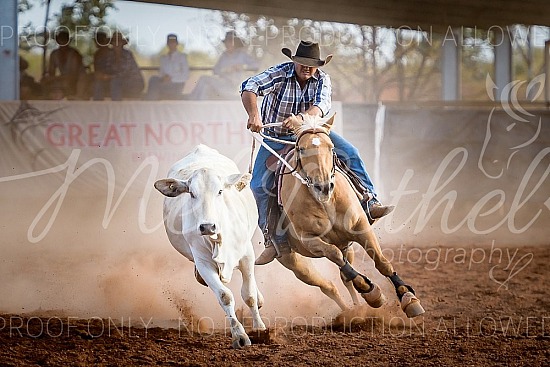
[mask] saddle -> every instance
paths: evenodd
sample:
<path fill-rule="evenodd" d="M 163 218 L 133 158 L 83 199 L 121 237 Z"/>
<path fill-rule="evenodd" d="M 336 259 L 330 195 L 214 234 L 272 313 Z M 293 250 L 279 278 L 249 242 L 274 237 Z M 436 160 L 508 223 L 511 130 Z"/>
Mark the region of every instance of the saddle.
<path fill-rule="evenodd" d="M 270 190 L 270 196 L 268 204 L 267 226 L 266 230 L 268 234 L 276 233 L 278 227 L 283 215 L 281 197 L 282 180 L 284 175 L 290 174 L 287 167 L 280 162 L 273 154 L 266 162 L 267 168 L 275 172 L 274 186 Z M 348 181 L 355 192 L 359 200 L 366 201 L 372 199 L 372 195 L 363 184 L 359 178 L 349 167 L 346 163 L 337 157 L 335 157 L 335 169 L 343 175 Z M 292 146 L 286 146 L 277 152 L 280 156 L 288 162 L 294 154 L 294 150 Z"/>

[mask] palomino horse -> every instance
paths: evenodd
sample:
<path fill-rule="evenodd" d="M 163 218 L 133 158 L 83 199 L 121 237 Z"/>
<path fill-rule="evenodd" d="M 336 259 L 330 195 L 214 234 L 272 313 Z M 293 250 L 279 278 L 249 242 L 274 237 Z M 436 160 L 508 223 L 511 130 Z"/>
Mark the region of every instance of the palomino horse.
<path fill-rule="evenodd" d="M 335 166 L 334 147 L 328 135 L 335 116 L 327 120 L 305 115 L 304 122 L 297 118 L 292 118 L 293 129 L 296 136 L 294 153 L 288 160 L 289 165 L 296 168 L 294 174 L 283 174 L 280 191 L 283 214 L 282 218 L 284 227 L 288 229 L 288 240 L 295 251 L 277 258 L 280 263 L 294 272 L 297 278 L 308 284 L 317 286 L 343 309 L 347 308 L 335 286 L 318 273 L 307 258 L 324 257 L 335 263 L 339 267 L 341 276 L 355 303 L 357 298 L 353 288 L 363 297 L 370 306 L 378 308 L 386 301 L 379 286 L 352 268 L 349 260 L 353 252 L 349 247 L 352 242 L 356 242 L 362 246 L 374 261 L 376 269 L 390 280 L 394 287 L 402 309 L 408 317 L 415 317 L 425 312 L 411 286 L 405 284 L 396 273 L 392 265 L 383 255 L 376 236 L 358 199 L 358 195 L 347 179 Z M 290 173 L 287 167 L 284 173 Z"/>

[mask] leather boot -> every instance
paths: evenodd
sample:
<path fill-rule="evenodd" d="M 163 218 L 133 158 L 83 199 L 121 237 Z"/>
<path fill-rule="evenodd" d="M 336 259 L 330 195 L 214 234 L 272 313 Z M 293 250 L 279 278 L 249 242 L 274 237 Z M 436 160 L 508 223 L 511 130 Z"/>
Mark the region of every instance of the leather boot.
<path fill-rule="evenodd" d="M 265 249 L 255 261 L 255 265 L 262 265 L 267 264 L 274 260 L 275 258 L 279 258 L 283 255 L 291 253 L 291 247 L 287 239 L 283 236 L 277 237 L 278 240 L 273 240 L 269 237 L 265 236 L 264 239 Z"/>
<path fill-rule="evenodd" d="M 383 205 L 375 199 L 372 199 L 367 202 L 363 201 L 362 200 L 361 204 L 369 220 L 370 224 L 374 224 L 374 221 L 390 213 L 395 209 L 395 206 L 387 206 Z"/>
<path fill-rule="evenodd" d="M 388 214 L 394 210 L 395 206 L 385 206 L 378 202 L 376 202 L 369 207 L 369 211 L 371 216 L 373 219 L 377 219 L 382 217 Z"/>
<path fill-rule="evenodd" d="M 277 256 L 278 255 L 277 251 L 275 247 L 271 241 L 266 241 L 266 246 L 264 250 L 260 255 L 255 261 L 255 265 L 264 265 L 269 263 L 274 260 Z"/>

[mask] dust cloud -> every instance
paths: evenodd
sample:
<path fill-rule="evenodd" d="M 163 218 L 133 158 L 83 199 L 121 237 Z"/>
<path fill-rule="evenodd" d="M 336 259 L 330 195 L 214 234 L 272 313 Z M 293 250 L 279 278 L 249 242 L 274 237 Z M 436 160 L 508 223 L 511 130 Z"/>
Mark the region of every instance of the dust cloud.
<path fill-rule="evenodd" d="M 136 220 L 139 200 L 126 200 L 119 206 L 107 228 L 102 227 L 106 199 L 79 195 L 76 189 L 71 189 L 50 229 L 42 240 L 31 244 L 27 237 L 30 224 L 44 204 L 45 198 L 15 198 L 5 204 L 14 209 L 10 220 L 4 224 L 0 273 L 0 312 L 25 315 L 92 318 L 107 318 L 123 323 L 152 320 L 148 326 L 183 326 L 197 330 L 219 329 L 226 326 L 224 314 L 211 290 L 199 284 L 194 278 L 193 264 L 172 248 L 162 225 L 150 234 L 141 233 Z M 257 283 L 266 300 L 261 312 L 267 326 L 285 326 L 328 322 L 339 313 L 340 309 L 317 289 L 301 283 L 292 273 L 277 262 L 256 267 Z M 162 195 L 152 196 L 146 214 L 147 226 L 152 228 L 162 223 Z M 340 280 L 337 268 L 324 259 L 313 261 L 341 290 L 342 295 L 352 304 Z M 241 277 L 237 269 L 229 286 L 235 297 L 237 308 L 244 319 L 251 314 L 240 296 Z M 253 241 L 257 255 L 263 250 L 260 233 L 256 233 Z M 43 219 L 35 229 L 39 233 L 46 225 L 47 219 Z"/>
<path fill-rule="evenodd" d="M 131 192 L 117 210 L 105 229 L 102 222 L 106 205 L 104 196 L 80 195 L 77 186 L 71 188 L 47 234 L 37 243 L 30 243 L 28 230 L 50 194 L 46 185 L 3 183 L 4 192 L 25 193 L 25 195 L 3 195 L 0 202 L 3 208 L 0 271 L 0 313 L 110 318 L 125 321 L 153 318 L 152 325 L 182 324 L 202 330 L 224 326 L 224 315 L 211 291 L 197 283 L 193 274 L 193 265 L 171 246 L 162 227 L 162 196 L 151 193 L 144 220 L 149 228 L 159 227 L 150 233 L 143 233 L 138 224 L 138 213 L 143 193 Z M 397 204 L 396 210 L 374 226 L 383 248 L 390 250 L 397 272 L 401 261 L 414 261 L 418 254 L 427 258 L 427 247 L 446 245 L 506 246 L 510 244 L 547 244 L 547 228 L 540 223 L 548 223 L 549 211 L 543 205 L 550 196 L 550 187 L 543 184 L 547 177 L 550 157 L 545 154 L 537 164 L 536 156 L 550 145 L 547 138 L 550 134 L 540 134 L 544 144 L 535 143 L 518 151 L 508 165 L 496 164 L 510 157 L 509 146 L 529 137 L 530 129 L 515 134 L 511 143 L 493 151 L 487 150 L 487 175 L 479 170 L 478 160 L 485 134 L 485 112 L 475 128 L 465 128 L 476 117 L 444 115 L 446 129 L 439 131 L 422 120 L 441 125 L 441 119 L 399 111 L 386 117 L 386 133 L 380 153 L 380 178 L 375 178 L 384 202 Z M 373 267 L 372 262 L 357 245 L 356 268 L 381 285 L 389 303 L 380 310 L 360 307 L 342 315 L 337 306 L 317 289 L 303 284 L 277 262 L 256 267 L 257 283 L 266 300 L 261 312 L 267 326 L 303 324 L 322 325 L 333 322 L 346 324 L 346 320 L 375 318 L 391 326 L 391 320 L 403 317 L 391 285 Z M 372 130 L 362 129 L 364 118 L 358 118 L 353 126 L 353 115 L 347 114 L 345 134 L 358 146 L 372 173 Z M 313 262 L 336 286 L 351 307 L 351 299 L 340 281 L 337 267 L 320 258 Z M 245 317 L 250 313 L 240 298 L 241 277 L 236 271 L 230 284 L 240 313 Z M 435 173 L 454 148 L 458 154 L 449 161 L 439 178 Z M 256 255 L 263 249 L 258 233 L 254 240 Z M 36 227 L 38 232 L 49 225 L 46 218 Z M 495 178 L 501 169 L 510 170 L 502 179 Z M 429 197 L 431 183 L 441 189 Z M 406 247 L 403 258 L 396 258 L 402 245 Z M 415 286 L 420 279 L 407 279 Z M 80 182 L 94 178 L 83 176 Z M 526 169 L 534 164 L 532 172 Z"/>
<path fill-rule="evenodd" d="M 443 108 L 420 103 L 411 105 L 391 104 L 385 107 L 383 118 L 379 118 L 380 106 L 351 105 L 346 108 L 344 134 L 360 151 L 382 203 L 396 205 L 395 211 L 376 224 L 375 228 L 383 246 L 397 247 L 404 245 L 409 247 L 467 246 L 471 245 L 490 246 L 494 243 L 500 246 L 548 245 L 545 225 L 550 219 L 550 187 L 547 183 L 550 164 L 548 111 L 534 107 L 522 111 L 521 120 L 508 110 L 483 106 L 447 106 Z"/>

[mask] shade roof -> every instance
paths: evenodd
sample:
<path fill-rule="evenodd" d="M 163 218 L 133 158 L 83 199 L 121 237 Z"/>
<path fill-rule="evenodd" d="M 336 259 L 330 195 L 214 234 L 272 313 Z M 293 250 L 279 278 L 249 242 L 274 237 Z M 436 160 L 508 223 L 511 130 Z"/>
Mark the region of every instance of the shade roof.
<path fill-rule="evenodd" d="M 279 0 L 275 1 L 257 0 L 240 0 L 236 1 L 218 0 L 136 0 L 142 2 L 175 5 L 264 15 L 340 22 L 367 25 L 377 25 L 391 27 L 409 27 L 413 29 L 420 28 L 424 30 L 444 31 L 451 27 L 476 27 L 482 29 L 517 24 L 550 26 L 550 0 L 544 0 L 433 0 L 341 0 L 337 1 L 319 0 Z"/>

